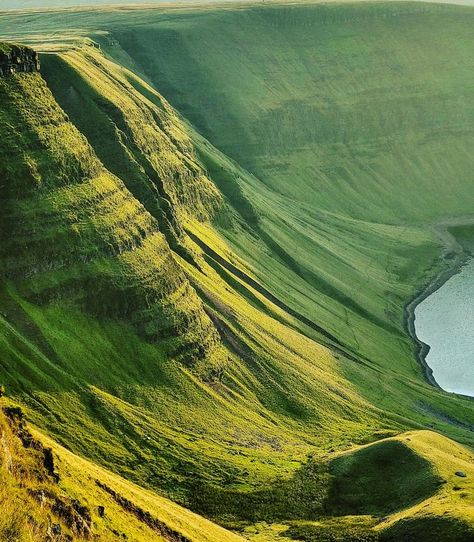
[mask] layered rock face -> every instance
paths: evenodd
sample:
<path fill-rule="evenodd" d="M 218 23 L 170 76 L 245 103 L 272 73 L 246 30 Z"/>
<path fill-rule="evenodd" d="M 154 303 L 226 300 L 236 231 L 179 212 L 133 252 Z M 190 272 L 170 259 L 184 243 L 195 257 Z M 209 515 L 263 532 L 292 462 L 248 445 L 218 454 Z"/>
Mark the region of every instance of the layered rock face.
<path fill-rule="evenodd" d="M 27 47 L 11 44 L 0 44 L 0 76 L 5 76 L 20 72 L 26 73 L 39 71 L 40 67 L 39 57 L 36 51 Z"/>
<path fill-rule="evenodd" d="M 162 343 L 170 355 L 178 356 L 188 365 L 218 363 L 222 350 L 218 334 L 203 308 L 201 301 L 176 261 L 158 222 L 125 186 L 123 182 L 104 167 L 86 140 L 68 120 L 37 72 L 0 78 L 0 99 L 2 106 L 1 132 L 4 136 L 0 151 L 0 245 L 1 277 L 6 284 L 12 284 L 21 297 L 39 304 L 65 304 L 74 306 L 96 318 L 116 319 L 132 325 L 149 341 Z"/>
<path fill-rule="evenodd" d="M 193 258 L 187 249 L 184 230 L 187 220 L 209 221 L 221 212 L 223 205 L 222 196 L 205 172 L 194 155 L 193 146 L 182 123 L 170 106 L 153 88 L 147 87 L 133 74 L 122 69 L 108 60 L 95 47 L 85 47 L 79 51 L 70 51 L 56 55 L 48 55 L 43 61 L 42 74 L 58 103 L 67 114 L 73 124 L 86 136 L 94 151 L 107 169 L 122 179 L 129 190 L 157 221 L 171 248 L 190 262 Z"/>

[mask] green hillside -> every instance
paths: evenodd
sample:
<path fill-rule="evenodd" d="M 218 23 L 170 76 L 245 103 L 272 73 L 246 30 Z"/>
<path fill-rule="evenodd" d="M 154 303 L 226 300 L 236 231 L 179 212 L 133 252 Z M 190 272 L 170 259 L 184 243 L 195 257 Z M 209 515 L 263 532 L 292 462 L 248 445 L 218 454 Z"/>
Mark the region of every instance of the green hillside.
<path fill-rule="evenodd" d="M 409 3 L 307 4 L 62 10 L 0 13 L 0 39 L 27 42 L 41 52 L 41 72 L 0 76 L 0 281 L 0 381 L 60 458 L 72 469 L 105 469 L 128 480 L 126 499 L 161 512 L 156 492 L 254 541 L 472 540 L 474 524 L 472 481 L 474 413 L 471 400 L 443 392 L 429 383 L 409 330 L 413 299 L 440 273 L 451 274 L 472 250 L 474 104 L 474 9 L 467 7 Z M 225 540 L 216 527 L 204 522 L 191 540 Z"/>
<path fill-rule="evenodd" d="M 204 541 L 237 542 L 243 539 L 157 495 L 147 491 L 73 454 L 38 432 L 32 432 L 24 420 L 21 409 L 2 400 L 0 418 L 0 432 L 3 450 L 0 462 L 0 539 L 7 541 L 17 540 L 33 542 L 97 539 L 109 541 L 119 540 L 181 542 Z"/>
<path fill-rule="evenodd" d="M 166 14 L 145 25 L 140 21 L 139 31 L 111 21 L 111 33 L 134 63 L 206 138 L 255 177 L 242 180 L 271 244 L 270 249 L 284 265 L 285 271 L 277 275 L 273 262 L 262 262 L 262 251 L 246 250 L 239 239 L 232 239 L 234 251 L 237 244 L 259 278 L 282 297 L 290 290 L 292 304 L 308 318 L 323 321 L 330 330 L 372 359 L 382 357 L 388 350 L 373 352 L 374 344 L 366 344 L 365 334 L 381 333 L 379 344 L 393 341 L 393 332 L 400 324 L 400 305 L 433 258 L 436 248 L 425 238 L 432 232 L 418 225 L 472 213 L 473 192 L 471 152 L 473 119 L 471 58 L 474 46 L 470 9 L 413 5 L 355 5 L 349 6 L 274 6 L 235 10 Z M 414 269 L 410 250 L 425 253 L 419 269 Z M 357 332 L 368 319 L 379 328 Z M 348 319 L 351 330 L 342 328 L 340 319 Z M 109 53 L 121 58 L 112 47 Z"/>
<path fill-rule="evenodd" d="M 69 445 L 128 472 L 138 480 L 179 493 L 184 487 L 192 488 L 194 481 L 185 475 L 192 464 L 197 480 L 246 480 L 248 458 L 236 467 L 233 458 L 222 457 L 221 447 L 246 447 L 249 440 L 262 443 L 250 445 L 258 459 L 251 469 L 264 475 L 279 468 L 267 466 L 266 448 L 279 450 L 284 444 L 301 447 L 293 433 L 301 416 L 319 421 L 318 405 L 321 398 L 332 404 L 335 411 L 323 421 L 328 430 L 327 440 L 351 438 L 333 422 L 345 416 L 350 403 L 353 429 L 362 435 L 373 432 L 377 412 L 348 387 L 340 397 L 341 377 L 330 352 L 266 314 L 269 302 L 255 292 L 253 304 L 241 296 L 236 278 L 228 285 L 187 236 L 181 240 L 191 258 L 184 259 L 170 249 L 159 229 L 160 214 L 155 219 L 111 172 L 106 170 L 84 138 L 67 119 L 38 74 L 26 74 L 3 80 L 6 120 L 5 131 L 21 133 L 29 145 L 18 146 L 19 137 L 6 137 L 5 154 L 5 215 L 3 318 L 4 383 L 11 393 L 20 394 L 30 407 L 35 421 L 50 428 Z M 157 109 L 128 83 L 129 101 L 123 88 L 118 113 L 139 104 L 150 117 Z M 129 151 L 124 151 L 131 172 L 143 175 L 131 188 L 140 191 L 139 182 L 153 184 Z M 203 459 L 201 445 L 193 444 L 201 433 L 210 437 L 208 459 Z M 88 54 L 67 56 L 82 62 L 83 69 L 99 59 Z M 181 220 L 193 221 L 193 204 L 183 205 Z M 119 137 L 106 143 L 120 154 L 124 147 Z M 161 158 L 159 172 L 149 167 L 150 175 L 160 175 L 169 162 Z M 33 229 L 37 234 L 19 243 L 21 250 L 12 245 Z M 21 180 L 24 190 L 18 194 L 9 189 Z M 277 460 L 291 464 L 289 450 Z M 146 153 L 128 143 L 142 161 Z M 113 98 L 110 79 L 102 88 Z M 33 262 L 37 262 L 32 280 L 27 271 Z M 291 371 L 285 351 L 289 353 L 296 367 Z M 113 425 L 101 406 L 114 415 Z M 170 202 L 168 206 L 179 212 L 179 203 Z M 315 374 L 328 371 L 325 382 Z M 52 180 L 62 179 L 63 186 L 55 187 Z M 279 337 L 284 332 L 288 337 L 283 345 Z M 133 109 L 136 121 L 140 121 L 139 110 Z M 37 150 L 30 143 L 40 137 Z M 66 423 L 58 425 L 51 413 Z M 175 325 L 164 327 L 165 317 Z M 204 306 L 197 296 L 196 290 L 205 299 Z M 145 206 L 153 204 L 141 195 Z M 278 385 L 268 386 L 269 377 Z M 105 64 L 99 72 L 107 76 Z M 127 86 L 125 78 L 115 82 Z M 15 169 L 8 167 L 13 156 Z M 317 351 L 318 365 L 312 362 Z M 162 324 L 157 331 L 151 324 Z M 101 118 L 91 112 L 91 119 Z M 125 433 L 128 441 L 120 442 Z"/>

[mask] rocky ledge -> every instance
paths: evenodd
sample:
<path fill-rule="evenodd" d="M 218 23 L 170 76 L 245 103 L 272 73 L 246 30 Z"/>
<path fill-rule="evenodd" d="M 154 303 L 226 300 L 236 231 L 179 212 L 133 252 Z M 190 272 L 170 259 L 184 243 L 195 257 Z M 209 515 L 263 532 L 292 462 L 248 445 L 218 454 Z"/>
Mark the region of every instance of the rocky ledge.
<path fill-rule="evenodd" d="M 26 73 L 39 71 L 40 67 L 39 58 L 37 52 L 30 48 L 19 45 L 0 43 L 0 76 L 4 76 L 11 75 L 15 73 Z"/>

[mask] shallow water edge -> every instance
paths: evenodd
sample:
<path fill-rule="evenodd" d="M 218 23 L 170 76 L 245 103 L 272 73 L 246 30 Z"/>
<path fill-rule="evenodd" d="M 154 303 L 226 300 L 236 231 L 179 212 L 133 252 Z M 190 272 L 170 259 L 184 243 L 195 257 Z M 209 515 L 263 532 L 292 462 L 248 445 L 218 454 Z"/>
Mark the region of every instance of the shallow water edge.
<path fill-rule="evenodd" d="M 410 301 L 406 304 L 405 309 L 404 319 L 407 330 L 414 343 L 414 354 L 422 367 L 426 378 L 429 383 L 437 388 L 442 389 L 436 380 L 432 369 L 427 363 L 426 358 L 430 350 L 430 346 L 419 339 L 416 333 L 415 322 L 415 311 L 416 307 L 444 285 L 445 283 L 455 275 L 459 274 L 464 266 L 472 259 L 472 255 L 466 252 L 456 239 L 449 229 L 455 226 L 472 224 L 474 220 L 470 218 L 463 222 L 456 220 L 435 225 L 434 228 L 437 232 L 445 247 L 440 259 L 441 259 L 443 268 L 428 284 L 420 289 Z M 473 396 L 464 396 L 470 399 L 474 400 Z M 449 243 L 445 241 L 449 238 Z"/>

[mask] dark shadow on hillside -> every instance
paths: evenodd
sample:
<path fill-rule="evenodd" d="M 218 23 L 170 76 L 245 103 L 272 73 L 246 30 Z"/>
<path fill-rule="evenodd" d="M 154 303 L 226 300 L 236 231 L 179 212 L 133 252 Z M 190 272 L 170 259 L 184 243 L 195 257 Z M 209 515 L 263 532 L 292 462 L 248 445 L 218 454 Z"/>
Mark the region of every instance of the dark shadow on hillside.
<path fill-rule="evenodd" d="M 238 521 L 258 522 L 263 521 L 319 520 L 330 517 L 355 516 L 368 515 L 379 518 L 407 508 L 430 497 L 436 492 L 442 481 L 435 473 L 430 464 L 402 442 L 394 440 L 384 440 L 339 457 L 331 461 L 321 461 L 311 458 L 288 480 L 279 480 L 267 488 L 245 493 L 231 487 L 227 489 L 208 486 L 194 487 L 191 497 L 191 505 L 194 510 L 211 518 L 224 518 L 228 527 L 235 526 Z M 234 482 L 229 479 L 228 486 Z"/>
<path fill-rule="evenodd" d="M 402 442 L 394 440 L 389 440 L 377 443 L 359 450 L 353 454 L 341 456 L 333 461 L 330 466 L 332 481 L 325 505 L 326 510 L 333 515 L 367 514 L 380 516 L 390 514 L 424 500 L 435 493 L 442 481 L 427 461 Z"/>
<path fill-rule="evenodd" d="M 455 518 L 443 517 L 424 517 L 422 518 L 417 518 L 401 520 L 385 531 L 381 532 L 380 542 L 431 542 L 435 541 L 450 542 L 472 542 L 474 539 L 474 529 L 464 522 Z"/>

